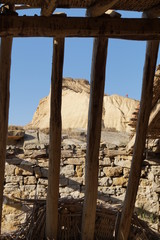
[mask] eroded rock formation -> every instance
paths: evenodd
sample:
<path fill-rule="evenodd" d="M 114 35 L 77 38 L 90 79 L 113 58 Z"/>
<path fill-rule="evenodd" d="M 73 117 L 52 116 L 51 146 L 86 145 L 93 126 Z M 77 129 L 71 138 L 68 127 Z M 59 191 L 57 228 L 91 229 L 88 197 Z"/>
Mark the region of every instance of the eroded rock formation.
<path fill-rule="evenodd" d="M 88 121 L 88 111 L 90 92 L 90 86 L 88 81 L 76 79 L 76 80 L 69 78 L 63 78 L 62 105 L 62 128 L 67 129 L 82 128 L 86 130 Z M 105 95 L 104 98 L 103 112 L 102 123 L 102 127 L 106 129 L 110 129 L 118 131 L 126 132 L 130 132 L 131 128 L 128 124 L 128 122 L 131 117 L 134 110 L 138 103 L 138 101 L 124 97 L 116 95 L 109 96 Z M 35 113 L 32 122 L 28 125 L 31 127 L 36 127 L 41 129 L 49 127 L 50 107 L 50 93 L 49 96 L 42 99 L 39 104 Z"/>

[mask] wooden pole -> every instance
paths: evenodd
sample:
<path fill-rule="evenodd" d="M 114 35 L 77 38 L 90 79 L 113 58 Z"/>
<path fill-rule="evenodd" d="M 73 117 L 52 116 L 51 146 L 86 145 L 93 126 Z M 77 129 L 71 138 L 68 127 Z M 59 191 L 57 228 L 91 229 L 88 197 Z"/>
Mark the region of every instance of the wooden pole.
<path fill-rule="evenodd" d="M 57 1 L 55 0 L 49 0 L 51 1 L 47 1 L 47 4 L 44 0 L 44 5 L 41 10 L 41 14 L 44 16 L 50 16 L 52 14 L 56 7 L 57 3 Z"/>
<path fill-rule="evenodd" d="M 104 90 L 106 61 L 108 43 L 108 39 L 101 37 L 94 40 L 93 53 L 92 59 L 91 82 L 91 87 L 90 100 L 88 120 L 87 146 L 86 166 L 85 179 L 85 196 L 83 209 L 82 224 L 82 239 L 85 240 L 94 239 L 94 232 L 96 212 L 97 196 L 98 181 L 99 155 L 99 150 L 101 131 L 102 111 Z"/>
<path fill-rule="evenodd" d="M 4 175 L 5 168 L 6 150 L 6 146 L 8 127 L 8 122 L 9 102 L 9 96 L 10 96 L 9 92 L 10 78 L 11 58 L 12 42 L 12 38 L 1 38 L 0 51 L 0 233 L 1 231 L 1 225 L 2 213 L 3 195 Z"/>
<path fill-rule="evenodd" d="M 59 188 L 59 181 L 60 169 L 61 147 L 61 109 L 62 87 L 62 79 L 63 69 L 64 47 L 64 39 L 60 39 L 56 38 L 58 39 L 54 39 L 54 44 L 53 63 L 52 68 L 51 91 L 51 106 L 50 129 L 50 141 L 49 164 L 48 187 L 47 203 L 46 214 L 46 239 L 52 239 L 57 240 L 58 222 L 58 210 Z"/>
<path fill-rule="evenodd" d="M 143 156 L 145 145 L 148 126 L 148 123 L 152 105 L 153 89 L 153 84 L 155 72 L 157 58 L 159 43 L 158 41 L 148 41 L 147 44 L 145 62 L 143 76 L 143 82 L 141 98 L 140 108 L 137 127 L 136 134 L 136 138 L 134 147 L 132 163 L 130 172 L 128 185 L 127 189 L 123 208 L 119 227 L 117 239 L 120 240 L 127 240 L 130 232 L 131 221 L 134 210 L 136 198 L 137 193 L 141 174 L 141 170 L 143 161 Z"/>
<path fill-rule="evenodd" d="M 93 5 L 87 9 L 86 15 L 90 17 L 95 17 L 100 16 L 105 13 L 105 12 L 113 7 L 114 7 L 114 5 L 118 2 L 120 1 L 118 0 L 113 0 L 105 1 L 107 0 L 102 0 L 98 2 Z"/>

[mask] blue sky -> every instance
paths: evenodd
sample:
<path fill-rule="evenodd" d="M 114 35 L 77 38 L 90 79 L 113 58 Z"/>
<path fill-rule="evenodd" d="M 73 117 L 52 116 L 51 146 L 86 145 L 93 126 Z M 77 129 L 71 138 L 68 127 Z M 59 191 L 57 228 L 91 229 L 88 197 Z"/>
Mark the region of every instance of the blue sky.
<path fill-rule="evenodd" d="M 52 38 L 15 38 L 13 41 L 11 74 L 10 93 L 10 101 L 9 124 L 16 125 L 24 125 L 30 122 L 37 107 L 40 99 L 48 95 L 50 89 L 51 75 L 53 40 Z M 110 95 L 117 94 L 124 96 L 128 94 L 129 98 L 140 99 L 145 52 L 146 42 L 138 41 L 115 40 L 111 39 L 109 41 L 106 71 L 106 76 L 105 93 Z M 67 38 L 65 41 L 65 52 L 63 77 L 82 78 L 86 79 L 90 81 L 91 62 L 92 56 L 93 38 Z M 67 15 L 75 15 L 84 16 L 85 12 L 84 10 L 66 10 Z M 135 13 L 131 14 L 126 12 L 121 12 L 123 17 L 141 17 L 140 13 Z M 35 13 L 39 14 L 39 11 L 21 11 L 20 15 L 26 14 L 31 15 Z M 157 62 L 159 64 L 159 57 Z"/>

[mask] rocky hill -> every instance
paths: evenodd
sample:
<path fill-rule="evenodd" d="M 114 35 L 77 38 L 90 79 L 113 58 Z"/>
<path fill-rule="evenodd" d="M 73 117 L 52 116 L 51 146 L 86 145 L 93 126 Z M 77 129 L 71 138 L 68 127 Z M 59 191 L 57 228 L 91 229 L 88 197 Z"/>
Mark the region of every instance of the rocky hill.
<path fill-rule="evenodd" d="M 62 128 L 67 129 L 71 128 L 72 129 L 80 128 L 85 129 L 87 128 L 88 118 L 88 111 L 90 92 L 90 86 L 88 81 L 80 79 L 65 78 L 63 79 L 62 102 Z M 131 128 L 128 125 L 129 120 L 131 117 L 134 110 L 138 103 L 138 101 L 129 98 L 116 95 L 108 96 L 104 95 L 104 100 L 103 108 L 102 127 L 105 129 L 110 129 L 118 131 L 126 132 L 130 132 Z M 49 127 L 50 107 L 50 94 L 41 100 L 33 117 L 32 122 L 28 125 L 31 127 L 36 127 L 41 129 Z"/>

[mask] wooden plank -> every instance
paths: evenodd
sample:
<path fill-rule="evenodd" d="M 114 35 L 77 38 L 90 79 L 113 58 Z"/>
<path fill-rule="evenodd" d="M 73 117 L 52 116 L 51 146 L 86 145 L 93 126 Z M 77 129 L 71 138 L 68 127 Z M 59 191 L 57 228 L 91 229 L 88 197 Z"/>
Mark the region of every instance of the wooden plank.
<path fill-rule="evenodd" d="M 147 44 L 145 62 L 143 76 L 143 82 L 141 98 L 140 109 L 137 126 L 136 134 L 136 138 L 133 152 L 133 156 L 131 168 L 128 185 L 127 189 L 120 222 L 118 234 L 118 240 L 127 240 L 129 235 L 132 215 L 133 215 L 138 187 L 141 174 L 141 170 L 143 161 L 143 156 L 145 145 L 148 126 L 148 123 L 152 105 L 153 89 L 154 76 L 156 67 L 157 56 L 158 52 L 159 42 L 157 41 L 148 41 Z"/>
<path fill-rule="evenodd" d="M 103 15 L 106 11 L 110 9 L 118 2 L 120 1 L 118 0 L 111 0 L 105 1 L 107 0 L 102 0 L 95 3 L 95 4 L 87 9 L 86 15 L 90 17 L 95 17 Z"/>
<path fill-rule="evenodd" d="M 159 17 L 160 15 L 160 9 L 158 4 L 157 6 L 149 9 L 145 12 L 149 18 L 150 16 L 152 19 L 154 15 L 154 17 Z"/>
<path fill-rule="evenodd" d="M 64 47 L 64 39 L 60 39 L 56 38 L 58 39 L 54 39 L 54 43 L 53 64 L 52 68 L 51 91 L 51 106 L 50 129 L 50 143 L 49 160 L 49 164 L 48 187 L 47 201 L 46 216 L 46 239 L 57 239 L 58 219 L 58 210 L 59 188 L 59 181 L 60 169 L 61 147 L 61 133 L 62 129 L 61 124 L 61 109 L 62 87 L 62 79 L 63 69 Z"/>
<path fill-rule="evenodd" d="M 1 38 L 0 51 L 0 229 L 1 229 L 2 209 L 3 199 L 3 195 L 4 175 L 5 168 L 6 150 L 6 144 L 7 138 L 8 122 L 9 102 L 9 91 L 10 77 L 11 57 L 12 42 L 12 38 Z"/>
<path fill-rule="evenodd" d="M 44 1 L 44 5 L 41 10 L 41 15 L 45 16 L 49 16 L 52 15 L 52 14 L 55 9 L 57 5 L 57 0 L 47 0 L 49 1 Z"/>
<path fill-rule="evenodd" d="M 85 177 L 85 194 L 83 210 L 82 225 L 82 240 L 90 239 L 94 239 L 94 231 L 96 211 L 97 195 L 98 183 L 99 153 L 100 140 L 101 132 L 102 110 L 104 90 L 105 78 L 105 72 L 107 51 L 108 43 L 108 39 L 101 37 L 103 38 L 98 38 L 94 40 L 91 76 L 91 88 L 89 109 L 88 120 L 87 146 L 86 162 Z"/>
<path fill-rule="evenodd" d="M 55 15 L 50 17 L 36 16 L 25 16 L 21 17 L 11 16 L 0 16 L 0 36 L 3 37 L 7 36 L 18 37 L 61 37 L 95 37 L 104 36 L 110 38 L 114 38 L 136 40 L 147 40 L 154 39 L 160 40 L 160 19 L 121 19 L 101 17 L 96 18 L 72 17 L 66 17 L 65 19 L 60 16 Z"/>

